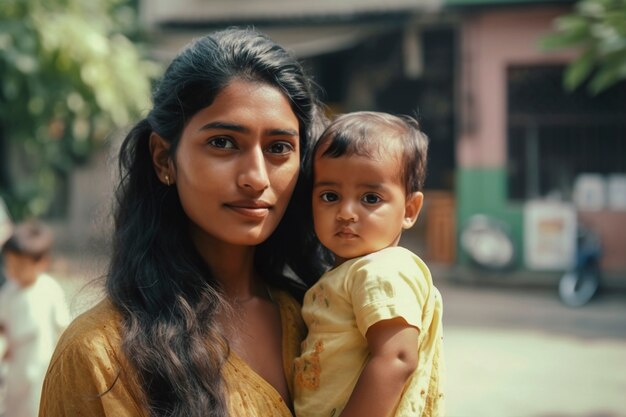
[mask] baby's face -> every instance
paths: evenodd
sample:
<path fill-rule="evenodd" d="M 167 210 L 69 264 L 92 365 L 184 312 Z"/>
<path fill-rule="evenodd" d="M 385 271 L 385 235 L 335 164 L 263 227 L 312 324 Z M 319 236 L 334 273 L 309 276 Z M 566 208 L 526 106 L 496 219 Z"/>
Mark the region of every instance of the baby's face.
<path fill-rule="evenodd" d="M 322 156 L 324 149 L 319 149 L 314 160 L 313 210 L 315 231 L 322 244 L 337 256 L 336 266 L 346 260 L 371 253 L 397 244 L 403 227 L 410 227 L 414 221 L 414 217 L 407 223 L 407 216 L 411 217 L 411 213 L 407 213 L 407 200 L 404 186 L 400 173 L 400 163 L 393 153 L 387 153 L 370 157 L 353 155 L 334 158 Z"/>
<path fill-rule="evenodd" d="M 9 251 L 4 253 L 4 267 L 7 278 L 17 283 L 21 287 L 27 287 L 33 284 L 41 271 L 38 262 L 28 256 Z"/>

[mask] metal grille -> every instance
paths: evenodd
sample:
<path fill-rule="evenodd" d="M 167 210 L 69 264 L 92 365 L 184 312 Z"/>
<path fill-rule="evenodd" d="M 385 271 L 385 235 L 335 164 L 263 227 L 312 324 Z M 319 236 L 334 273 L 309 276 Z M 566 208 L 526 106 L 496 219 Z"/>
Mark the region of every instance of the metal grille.
<path fill-rule="evenodd" d="M 513 67 L 508 70 L 508 199 L 519 200 L 546 196 L 554 194 L 570 200 L 572 186 L 576 176 L 581 173 L 597 173 L 601 174 L 626 173 L 626 83 L 622 83 L 597 96 L 589 96 L 583 88 L 569 94 L 561 89 L 563 66 L 548 66 L 544 67 Z"/>

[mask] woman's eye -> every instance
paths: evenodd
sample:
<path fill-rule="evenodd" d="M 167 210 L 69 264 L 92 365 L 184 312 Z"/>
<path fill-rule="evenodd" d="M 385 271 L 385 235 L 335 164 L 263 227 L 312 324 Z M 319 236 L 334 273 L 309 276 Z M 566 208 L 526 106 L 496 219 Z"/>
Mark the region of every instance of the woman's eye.
<path fill-rule="evenodd" d="M 338 200 L 338 198 L 337 194 L 330 192 L 325 192 L 321 194 L 321 200 L 327 202 L 334 202 Z"/>
<path fill-rule="evenodd" d="M 268 148 L 268 152 L 275 154 L 285 154 L 294 150 L 294 148 L 290 143 L 286 142 L 275 142 L 277 143 L 272 143 Z"/>
<path fill-rule="evenodd" d="M 362 197 L 362 201 L 367 204 L 376 204 L 382 201 L 382 200 L 380 197 L 375 194 L 367 194 Z"/>
<path fill-rule="evenodd" d="M 217 137 L 208 141 L 208 143 L 212 146 L 216 148 L 225 149 L 231 149 L 235 148 L 234 143 L 229 138 L 225 137 Z"/>

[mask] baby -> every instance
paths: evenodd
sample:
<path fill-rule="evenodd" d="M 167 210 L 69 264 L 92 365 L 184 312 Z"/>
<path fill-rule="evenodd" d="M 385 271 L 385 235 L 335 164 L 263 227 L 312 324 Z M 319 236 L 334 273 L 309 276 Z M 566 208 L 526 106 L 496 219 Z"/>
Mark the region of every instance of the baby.
<path fill-rule="evenodd" d="M 442 299 L 424 262 L 409 250 L 397 246 L 403 229 L 414 226 L 423 202 L 422 186 L 424 182 L 427 152 L 427 139 L 414 119 L 373 112 L 358 112 L 340 116 L 327 128 L 316 145 L 313 156 L 313 214 L 315 231 L 321 243 L 335 254 L 335 263 L 305 295 L 302 313 L 308 328 L 308 335 L 302 346 L 302 354 L 295 362 L 295 409 L 297 417 L 402 416 L 440 416 L 444 413 L 441 379 L 443 365 L 442 342 Z"/>

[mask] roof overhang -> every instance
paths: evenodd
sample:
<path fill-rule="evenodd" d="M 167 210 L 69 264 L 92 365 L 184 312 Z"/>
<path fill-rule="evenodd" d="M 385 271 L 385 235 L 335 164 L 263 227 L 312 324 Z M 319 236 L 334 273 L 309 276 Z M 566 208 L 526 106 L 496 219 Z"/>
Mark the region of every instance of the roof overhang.
<path fill-rule="evenodd" d="M 296 20 L 302 19 L 306 20 L 327 18 L 336 19 L 349 19 L 358 15 L 440 10 L 442 0 L 289 0 L 180 0 L 175 2 L 170 0 L 142 0 L 142 15 L 149 26 L 155 26 L 180 23 L 191 24 L 198 24 L 215 23 Z"/>
<path fill-rule="evenodd" d="M 308 57 L 348 49 L 368 39 L 387 32 L 434 21 L 441 8 L 441 0 L 262 0 L 183 0 L 175 3 L 170 0 L 143 0 L 141 14 L 147 25 L 161 35 L 154 52 L 158 58 L 168 61 L 192 38 L 201 36 L 213 30 L 234 25 L 256 27 L 300 58 Z"/>
<path fill-rule="evenodd" d="M 392 30 L 396 30 L 402 26 L 387 24 L 369 24 L 365 25 L 338 25 L 301 27 L 267 26 L 257 28 L 299 58 L 304 58 L 333 52 L 348 49 L 372 37 Z M 186 44 L 192 39 L 206 34 L 208 30 L 196 29 L 190 30 L 182 30 L 170 31 L 157 42 L 157 48 L 153 52 L 157 58 L 168 61 Z"/>

